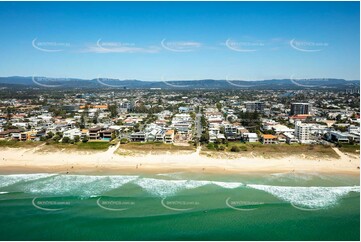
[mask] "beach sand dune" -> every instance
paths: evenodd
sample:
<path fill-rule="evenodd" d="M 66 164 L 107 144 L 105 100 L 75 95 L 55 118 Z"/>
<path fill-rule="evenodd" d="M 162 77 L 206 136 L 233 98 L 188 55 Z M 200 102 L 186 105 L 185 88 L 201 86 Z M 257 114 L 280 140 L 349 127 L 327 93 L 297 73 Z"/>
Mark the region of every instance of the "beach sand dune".
<path fill-rule="evenodd" d="M 175 153 L 153 154 L 126 156 L 118 155 L 115 152 L 119 146 L 114 146 L 103 152 L 79 152 L 66 150 L 51 152 L 39 152 L 33 149 L 15 148 L 4 148 L 0 153 L 0 172 L 56 172 L 73 173 L 90 172 L 94 173 L 109 172 L 115 173 L 122 172 L 167 172 L 182 171 L 197 172 L 230 173 L 273 172 L 308 172 L 331 173 L 344 173 L 358 175 L 360 163 L 359 156 L 355 155 L 348 155 L 341 152 L 335 147 L 335 151 L 341 158 L 315 159 L 308 159 L 303 156 L 292 156 L 276 158 L 250 157 L 229 158 L 223 159 L 205 156 L 200 154 L 200 147 L 194 153 Z"/>

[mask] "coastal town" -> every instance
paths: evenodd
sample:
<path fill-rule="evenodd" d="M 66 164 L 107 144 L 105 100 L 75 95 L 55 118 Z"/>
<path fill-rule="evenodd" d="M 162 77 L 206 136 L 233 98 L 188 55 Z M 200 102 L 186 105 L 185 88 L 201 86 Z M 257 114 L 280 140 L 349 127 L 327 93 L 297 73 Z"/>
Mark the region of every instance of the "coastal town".
<path fill-rule="evenodd" d="M 245 149 L 238 144 L 277 145 L 313 145 L 348 147 L 358 152 L 360 140 L 360 123 L 359 90 L 221 90 L 182 90 L 140 89 L 128 90 L 110 89 L 88 92 L 52 90 L 41 89 L 36 91 L 36 98 L 22 97 L 20 90 L 16 95 L 11 94 L 11 98 L 6 96 L 6 89 L 3 89 L 0 101 L 0 141 L 2 146 L 18 145 L 23 142 L 30 143 L 82 145 L 96 143 L 95 148 L 101 144 L 105 147 L 119 143 L 123 145 L 130 143 L 137 144 L 145 143 L 176 147 L 196 147 L 200 146 L 206 150 L 240 152 Z"/>

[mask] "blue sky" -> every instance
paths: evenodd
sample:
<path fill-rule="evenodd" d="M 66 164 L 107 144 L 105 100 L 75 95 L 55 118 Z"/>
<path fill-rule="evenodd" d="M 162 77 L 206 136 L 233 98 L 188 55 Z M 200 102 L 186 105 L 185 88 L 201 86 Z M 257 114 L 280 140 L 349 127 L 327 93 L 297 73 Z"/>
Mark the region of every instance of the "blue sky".
<path fill-rule="evenodd" d="M 34 2 L 0 2 L 0 53 L 1 59 L 0 76 L 34 76 L 90 78 L 104 77 L 124 79 L 157 80 L 226 79 L 256 80 L 280 78 L 331 78 L 360 79 L 360 49 L 359 2 L 158 2 Z"/>

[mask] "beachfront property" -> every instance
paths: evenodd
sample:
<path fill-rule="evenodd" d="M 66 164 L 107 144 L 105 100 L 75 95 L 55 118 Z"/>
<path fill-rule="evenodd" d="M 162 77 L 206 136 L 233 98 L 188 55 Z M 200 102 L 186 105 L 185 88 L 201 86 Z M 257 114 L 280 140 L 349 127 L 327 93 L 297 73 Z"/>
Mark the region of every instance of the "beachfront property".
<path fill-rule="evenodd" d="M 278 137 L 274 135 L 270 134 L 264 134 L 261 136 L 261 140 L 262 144 L 277 144 L 278 142 Z"/>
<path fill-rule="evenodd" d="M 283 91 L 276 91 L 272 94 L 260 91 L 249 91 L 249 96 L 261 101 L 247 101 L 241 100 L 241 95 L 223 93 L 221 98 L 215 99 L 217 92 L 212 91 L 200 98 L 196 93 L 189 92 L 185 99 L 174 90 L 161 96 L 157 91 L 129 90 L 125 92 L 104 92 L 67 95 L 66 99 L 62 100 L 51 98 L 47 98 L 47 105 L 31 105 L 28 100 L 4 100 L 0 105 L 0 139 L 7 140 L 45 140 L 55 136 L 62 138 L 66 137 L 73 141 L 79 135 L 80 140 L 99 141 L 108 141 L 117 137 L 134 142 L 150 142 L 179 143 L 198 142 L 201 138 L 207 142 L 255 142 L 260 141 L 265 144 L 319 143 L 336 143 L 340 142 L 359 143 L 359 133 L 360 119 L 359 110 L 354 107 L 345 108 L 353 101 L 357 103 L 357 97 L 348 97 L 348 101 L 340 97 L 334 100 L 328 98 L 332 92 L 313 91 L 308 93 L 310 100 L 306 102 L 291 102 L 287 104 L 281 103 L 278 97 L 283 97 Z M 257 112 L 257 122 L 252 121 L 254 112 Z M 111 98 L 113 103 L 105 102 Z M 195 119 L 196 114 L 202 119 Z M 11 107 L 12 112 L 7 111 Z M 248 118 L 243 115 L 249 114 Z M 317 98 L 321 100 L 316 103 Z M 31 131 L 28 135 L 24 133 Z M 40 95 L 42 100 L 46 100 Z M 272 138 L 267 137 L 272 134 Z"/>
<path fill-rule="evenodd" d="M 79 130 L 81 129 L 75 128 L 73 129 L 68 130 L 64 132 L 63 133 L 63 137 L 66 137 L 72 140 L 74 140 L 74 139 L 77 135 L 80 138 L 82 135 L 82 131 Z"/>
<path fill-rule="evenodd" d="M 165 133 L 164 138 L 164 142 L 168 144 L 172 144 L 174 141 L 174 135 L 175 131 L 173 130 L 167 130 Z"/>
<path fill-rule="evenodd" d="M 301 143 L 308 143 L 310 140 L 310 128 L 308 124 L 305 124 L 300 121 L 296 121 L 295 126 L 295 136 L 299 141 Z"/>
<path fill-rule="evenodd" d="M 246 142 L 250 142 L 250 143 L 254 142 L 258 142 L 259 140 L 259 138 L 257 134 L 255 133 L 243 133 L 242 136 L 243 141 Z"/>

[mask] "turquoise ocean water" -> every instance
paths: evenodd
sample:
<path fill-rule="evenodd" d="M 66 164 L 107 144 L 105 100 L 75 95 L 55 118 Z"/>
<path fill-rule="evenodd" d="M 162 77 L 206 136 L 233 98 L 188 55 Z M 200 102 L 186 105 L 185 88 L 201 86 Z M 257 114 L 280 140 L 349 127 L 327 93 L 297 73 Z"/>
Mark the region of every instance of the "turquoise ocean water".
<path fill-rule="evenodd" d="M 0 240 L 7 240 L 360 240 L 360 195 L 359 178 L 351 176 L 297 173 L 253 174 L 248 175 L 242 174 L 223 175 L 188 173 L 179 172 L 163 174 L 84 175 L 46 174 L 0 174 Z"/>

